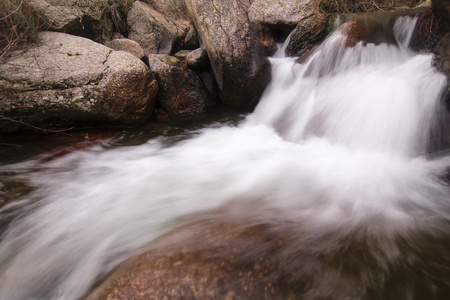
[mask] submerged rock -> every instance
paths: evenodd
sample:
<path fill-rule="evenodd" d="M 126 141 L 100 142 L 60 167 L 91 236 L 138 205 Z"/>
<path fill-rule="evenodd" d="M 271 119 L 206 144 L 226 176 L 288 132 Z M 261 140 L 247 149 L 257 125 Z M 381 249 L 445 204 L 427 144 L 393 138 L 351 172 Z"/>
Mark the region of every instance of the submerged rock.
<path fill-rule="evenodd" d="M 150 69 L 140 60 L 130 53 L 120 51 L 116 51 L 87 39 L 56 32 L 42 32 L 37 43 L 23 51 L 16 51 L 0 65 L 0 115 L 16 120 L 15 122 L 0 120 L 0 130 L 6 131 L 24 129 L 20 122 L 43 127 L 111 123 L 116 124 L 137 124 L 149 119 L 153 113 L 158 87 L 157 83 Z"/>
<path fill-rule="evenodd" d="M 271 233 L 268 226 L 263 224 L 249 227 L 240 227 L 224 222 L 212 220 L 206 223 L 190 226 L 191 233 L 184 230 L 175 231 L 165 237 L 161 238 L 158 246 L 154 246 L 133 258 L 111 276 L 83 300 L 130 299 L 295 299 L 292 287 L 288 289 L 281 284 L 282 280 L 276 275 L 279 267 L 268 254 L 282 247 L 284 242 L 281 236 L 277 236 Z M 183 243 L 176 242 L 177 237 Z"/>
<path fill-rule="evenodd" d="M 271 67 L 264 48 L 259 37 L 256 27 L 250 22 L 246 12 L 248 1 L 236 0 L 227 1 L 209 0 L 187 0 L 186 2 L 190 16 L 197 31 L 202 46 L 207 52 L 218 87 L 219 99 L 225 104 L 243 110 L 252 110 L 257 103 L 270 80 L 270 73 Z"/>
<path fill-rule="evenodd" d="M 418 240 L 426 244 L 419 247 L 408 239 L 404 240 L 399 237 L 399 244 L 405 243 L 396 259 L 390 259 L 383 242 L 385 238 L 375 235 L 356 231 L 342 237 L 337 229 L 329 229 L 329 236 L 310 237 L 307 230 L 299 228 L 296 223 L 268 222 L 250 217 L 246 221 L 231 221 L 218 217 L 187 224 L 161 237 L 122 265 L 88 295 L 84 300 L 133 299 L 268 299 L 272 300 L 307 299 L 395 299 L 399 295 L 413 295 L 414 299 L 424 295 L 435 294 L 434 299 L 445 299 L 448 291 L 447 274 L 442 274 L 442 265 L 437 264 L 445 254 L 440 253 L 449 242 L 445 238 L 439 239 L 423 234 Z"/>
<path fill-rule="evenodd" d="M 191 118 L 204 114 L 211 105 L 211 100 L 202 82 L 195 73 L 186 67 L 180 60 L 173 56 L 159 54 L 151 54 L 149 57 L 149 64 L 157 79 L 160 87 L 160 92 L 158 97 L 158 101 L 161 108 L 170 118 L 176 117 L 181 118 Z"/>

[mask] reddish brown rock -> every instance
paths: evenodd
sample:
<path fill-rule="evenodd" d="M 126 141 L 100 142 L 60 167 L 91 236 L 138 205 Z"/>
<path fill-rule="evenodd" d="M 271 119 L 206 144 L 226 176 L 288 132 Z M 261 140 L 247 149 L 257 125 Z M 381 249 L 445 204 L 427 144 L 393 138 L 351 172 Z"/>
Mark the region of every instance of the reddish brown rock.
<path fill-rule="evenodd" d="M 266 258 L 251 252 L 269 252 L 283 246 L 283 239 L 278 239 L 270 233 L 267 225 L 246 226 L 242 227 L 225 222 L 209 220 L 205 223 L 189 226 L 191 231 L 180 230 L 160 239 L 161 246 L 145 252 L 133 259 L 114 274 L 88 296 L 85 300 L 140 299 L 295 299 L 292 289 L 284 289 L 275 273 L 278 267 L 269 257 Z"/>
<path fill-rule="evenodd" d="M 356 44 L 363 40 L 366 30 L 364 23 L 359 20 L 351 20 L 346 23 L 342 26 L 340 28 L 341 33 L 345 35 L 347 38 L 346 42 L 346 46 L 350 47 L 354 47 Z"/>

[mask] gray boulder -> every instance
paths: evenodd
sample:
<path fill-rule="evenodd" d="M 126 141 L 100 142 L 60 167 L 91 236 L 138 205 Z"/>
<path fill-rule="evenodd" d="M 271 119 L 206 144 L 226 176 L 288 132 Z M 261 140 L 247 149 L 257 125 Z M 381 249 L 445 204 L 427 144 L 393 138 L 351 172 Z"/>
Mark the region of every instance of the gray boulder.
<path fill-rule="evenodd" d="M 148 51 L 151 53 L 166 54 L 170 54 L 175 44 L 182 39 L 184 32 L 183 27 L 171 19 L 163 15 L 144 2 L 139 1 L 135 1 L 128 13 L 127 22 L 129 29 L 129 33 L 128 38 L 137 42 L 141 45 L 143 49 Z"/>
<path fill-rule="evenodd" d="M 218 87 L 219 98 L 224 104 L 244 110 L 250 110 L 254 108 L 270 79 L 270 64 L 256 29 L 247 16 L 247 10 L 248 1 L 240 0 L 221 1 L 217 0 L 186 0 L 187 7 L 192 21 L 198 33 L 201 45 L 207 52 Z"/>
<path fill-rule="evenodd" d="M 104 124 L 137 124 L 149 119 L 153 113 L 158 89 L 157 83 L 150 69 L 140 60 L 130 53 L 120 51 L 116 51 L 88 39 L 55 32 L 42 32 L 36 44 L 24 51 L 16 51 L 0 65 L 0 115 L 4 117 L 0 122 L 0 130 L 7 131 L 23 129 L 22 123 L 46 128 L 71 125 Z"/>
<path fill-rule="evenodd" d="M 113 32 L 113 24 L 111 16 L 110 7 L 108 1 L 100 0 L 38 0 L 29 0 L 28 3 L 32 9 L 36 11 L 41 18 L 54 30 L 89 38 L 99 42 L 110 40 Z"/>
<path fill-rule="evenodd" d="M 184 0 L 146 0 L 145 2 L 149 4 L 154 9 L 166 16 L 170 17 L 171 19 L 178 20 L 187 20 L 187 12 L 186 5 Z"/>
<path fill-rule="evenodd" d="M 138 58 L 140 59 L 144 59 L 145 55 L 144 51 L 140 45 L 136 42 L 132 40 L 124 38 L 120 38 L 105 42 L 105 46 L 117 51 L 125 51 L 130 53 L 134 55 Z"/>
<path fill-rule="evenodd" d="M 160 92 L 158 96 L 159 105 L 163 111 L 162 115 L 167 115 L 168 118 L 191 118 L 203 115 L 211 105 L 211 99 L 200 78 L 192 71 L 187 68 L 180 60 L 173 56 L 157 54 L 151 54 L 149 57 L 149 64 L 156 77 L 160 87 Z"/>
<path fill-rule="evenodd" d="M 208 59 L 206 50 L 202 49 L 203 48 L 199 48 L 192 51 L 187 55 L 186 59 L 186 63 L 187 67 L 191 69 L 198 70 L 204 69 L 207 67 L 207 63 Z"/>
<path fill-rule="evenodd" d="M 253 0 L 248 13 L 250 21 L 260 23 L 281 26 L 295 27 L 302 19 L 307 18 L 313 14 L 313 0 L 286 0 L 282 1 L 276 0 Z"/>

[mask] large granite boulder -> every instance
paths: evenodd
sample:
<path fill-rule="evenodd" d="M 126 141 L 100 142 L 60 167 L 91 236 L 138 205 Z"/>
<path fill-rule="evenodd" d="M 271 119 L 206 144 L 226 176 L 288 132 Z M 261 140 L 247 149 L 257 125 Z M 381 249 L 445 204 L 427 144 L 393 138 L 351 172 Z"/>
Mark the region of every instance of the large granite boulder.
<path fill-rule="evenodd" d="M 111 39 L 113 32 L 113 25 L 110 8 L 108 1 L 102 0 L 29 0 L 28 3 L 48 25 L 54 30 L 89 38 L 99 42 Z"/>
<path fill-rule="evenodd" d="M 192 71 L 185 66 L 183 62 L 173 56 L 161 54 L 151 54 L 149 57 L 149 64 L 157 79 L 160 87 L 160 92 L 158 98 L 159 105 L 163 112 L 159 116 L 166 114 L 170 118 L 191 118 L 203 115 L 210 106 L 212 102 L 204 85 L 199 77 Z"/>
<path fill-rule="evenodd" d="M 300 21 L 309 17 L 314 13 L 313 8 L 313 0 L 287 0 L 283 1 L 275 0 L 253 0 L 250 6 L 248 14 L 251 22 L 255 22 L 277 26 L 294 28 Z"/>
<path fill-rule="evenodd" d="M 150 118 L 153 112 L 158 90 L 158 85 L 150 69 L 140 60 L 130 53 L 120 51 L 116 51 L 88 39 L 55 32 L 42 32 L 37 43 L 23 51 L 16 51 L 0 65 L 0 116 L 0 130 L 5 131 L 23 129 L 24 124 L 48 128 L 49 127 L 85 125 L 93 123 L 134 124 L 140 123 Z"/>
<path fill-rule="evenodd" d="M 317 1 L 309 0 L 290 0 L 286 1 L 270 0 L 265 1 L 261 0 L 256 0 L 251 3 L 248 14 L 251 21 L 268 27 L 275 34 L 275 38 L 282 40 L 291 32 L 291 41 L 286 50 L 286 54 L 290 56 L 300 56 L 322 41 L 330 31 L 329 20 L 329 15 L 318 13 Z"/>
<path fill-rule="evenodd" d="M 176 43 L 177 43 L 184 37 L 184 28 L 179 25 L 175 21 L 153 9 L 150 5 L 140 1 L 135 1 L 128 13 L 127 22 L 129 29 L 129 33 L 128 38 L 137 42 L 141 45 L 143 49 L 151 53 L 166 54 L 170 54 Z"/>
<path fill-rule="evenodd" d="M 219 99 L 225 104 L 243 110 L 250 110 L 254 108 L 270 79 L 270 64 L 256 28 L 250 21 L 246 12 L 249 1 L 239 0 L 222 1 L 216 0 L 187 0 L 186 2 L 190 17 L 198 33 L 201 45 L 207 52 L 218 87 Z"/>
<path fill-rule="evenodd" d="M 187 10 L 185 0 L 146 0 L 145 2 L 149 4 L 156 10 L 164 15 L 176 20 L 187 20 Z"/>

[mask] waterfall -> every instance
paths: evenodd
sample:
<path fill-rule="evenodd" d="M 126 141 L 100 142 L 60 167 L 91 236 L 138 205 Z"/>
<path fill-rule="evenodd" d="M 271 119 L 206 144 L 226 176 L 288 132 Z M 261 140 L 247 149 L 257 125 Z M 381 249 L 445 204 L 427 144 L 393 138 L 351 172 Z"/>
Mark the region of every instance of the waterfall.
<path fill-rule="evenodd" d="M 446 78 L 430 67 L 432 57 L 428 55 L 417 55 L 407 48 L 416 19 L 403 17 L 395 24 L 394 33 L 399 45 L 382 44 L 378 45 L 370 44 L 365 45 L 361 42 L 352 48 L 345 46 L 346 38 L 339 30 L 335 31 L 320 47 L 305 64 L 297 64 L 294 58 L 272 58 L 274 79 L 263 97 L 252 118 L 256 122 L 271 125 L 286 139 L 295 142 L 316 136 L 325 138 L 331 142 L 352 148 L 394 153 L 411 157 L 425 153 L 431 125 L 439 104 L 439 100 Z"/>
<path fill-rule="evenodd" d="M 407 291 L 404 299 L 420 299 L 420 283 L 438 299 L 439 289 L 449 278 L 436 278 L 429 269 L 443 268 L 442 277 L 449 274 L 449 249 L 441 241 L 449 241 L 450 211 L 449 188 L 442 178 L 450 166 L 450 157 L 445 155 L 431 159 L 426 152 L 433 120 L 440 107 L 440 96 L 447 80 L 431 66 L 432 55 L 416 54 L 407 47 L 415 19 L 399 18 L 394 28 L 397 44 L 374 44 L 361 42 L 351 48 L 345 46 L 345 36 L 337 29 L 303 64 L 290 57 L 272 57 L 273 78 L 254 113 L 235 126 L 225 124 L 197 130 L 189 137 L 170 143 L 163 137 L 152 139 L 141 145 L 116 146 L 110 141 L 60 156 L 42 155 L 17 163 L 0 165 L 0 172 L 13 174 L 33 188 L 32 192 L 19 201 L 0 209 L 0 221 L 11 220 L 0 241 L 0 300 L 51 299 L 78 299 L 85 295 L 96 281 L 144 246 L 183 223 L 183 219 L 223 210 L 223 214 L 241 220 L 251 219 L 270 223 L 279 231 L 294 232 L 279 260 L 288 262 L 295 277 L 309 282 L 303 293 L 305 299 L 341 297 L 347 299 L 402 299 L 382 291 L 392 288 L 396 270 L 406 270 L 405 278 L 419 278 L 400 285 Z M 358 285 L 342 292 L 342 283 L 355 277 Z M 350 257 L 350 244 L 363 245 L 356 250 L 362 257 Z M 357 259 L 359 264 L 348 265 Z"/>

